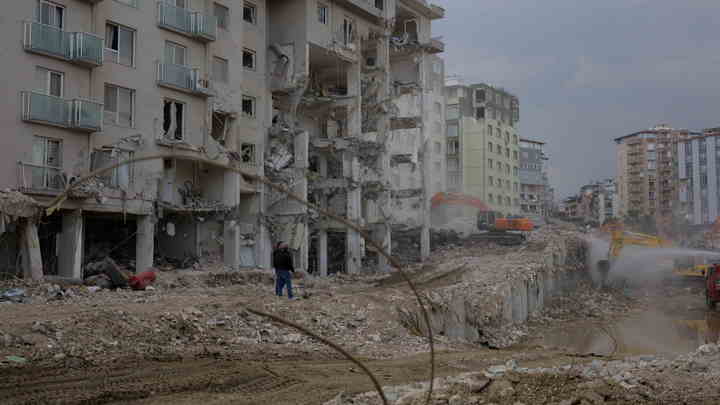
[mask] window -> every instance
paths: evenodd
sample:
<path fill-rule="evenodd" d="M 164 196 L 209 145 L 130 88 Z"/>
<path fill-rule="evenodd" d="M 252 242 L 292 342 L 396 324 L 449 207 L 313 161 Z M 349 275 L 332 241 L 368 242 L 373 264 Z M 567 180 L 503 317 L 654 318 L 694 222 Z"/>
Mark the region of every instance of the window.
<path fill-rule="evenodd" d="M 457 154 L 459 149 L 459 145 L 458 141 L 449 141 L 447 144 L 447 153 L 450 154 Z"/>
<path fill-rule="evenodd" d="M 514 166 L 513 169 L 513 174 L 514 176 L 518 176 L 519 170 L 517 166 Z"/>
<path fill-rule="evenodd" d="M 92 153 L 91 162 L 91 171 L 109 167 L 132 159 L 133 155 L 132 151 L 127 151 L 116 148 L 103 148 Z M 133 173 L 133 168 L 132 164 L 124 164 L 101 174 L 98 178 L 106 187 L 115 188 L 127 189 L 132 181 Z"/>
<path fill-rule="evenodd" d="M 229 9 L 221 4 L 214 3 L 214 15 L 217 20 L 217 27 L 228 30 L 229 26 Z"/>
<path fill-rule="evenodd" d="M 437 142 L 434 142 L 435 153 L 438 154 L 442 153 L 442 145 L 441 143 L 436 141 Z"/>
<path fill-rule="evenodd" d="M 63 97 L 64 89 L 64 74 L 61 72 L 54 71 L 41 67 L 36 67 L 36 90 L 44 94 L 57 97 Z"/>
<path fill-rule="evenodd" d="M 256 68 L 256 52 L 252 50 L 245 48 L 243 50 L 243 67 L 246 69 L 251 70 L 255 70 Z"/>
<path fill-rule="evenodd" d="M 249 143 L 241 143 L 241 161 L 246 164 L 250 164 L 252 165 L 256 164 L 256 148 L 255 144 Z"/>
<path fill-rule="evenodd" d="M 318 21 L 322 24 L 326 24 L 326 26 L 329 22 L 329 17 L 328 6 L 324 4 L 320 3 L 318 3 L 317 9 L 318 17 Z"/>
<path fill-rule="evenodd" d="M 506 158 L 510 158 L 510 152 L 509 148 L 506 147 L 505 150 L 505 154 Z"/>
<path fill-rule="evenodd" d="M 186 112 L 186 105 L 179 101 L 164 99 L 163 118 L 163 125 L 164 135 L 166 139 L 183 140 L 184 120 Z"/>
<path fill-rule="evenodd" d="M 60 5 L 46 1 L 41 1 L 38 4 L 37 17 L 38 22 L 61 29 L 64 29 L 64 24 L 65 8 Z"/>
<path fill-rule="evenodd" d="M 456 173 L 455 173 L 448 175 L 448 181 L 450 184 L 451 185 L 456 186 L 460 184 L 460 175 Z"/>
<path fill-rule="evenodd" d="M 494 198 L 493 194 L 488 194 L 488 199 L 490 203 L 494 203 Z"/>
<path fill-rule="evenodd" d="M 218 57 L 213 57 L 213 80 L 223 83 L 229 83 L 229 62 L 225 59 Z"/>
<path fill-rule="evenodd" d="M 517 145 L 518 143 L 518 137 L 517 135 L 513 135 L 513 143 Z"/>
<path fill-rule="evenodd" d="M 475 118 L 478 119 L 484 119 L 485 117 L 485 108 L 483 107 L 477 107 L 475 111 Z"/>
<path fill-rule="evenodd" d="M 447 159 L 447 170 L 450 171 L 458 171 L 459 169 L 459 160 L 457 159 Z"/>
<path fill-rule="evenodd" d="M 134 66 L 135 35 L 135 31 L 119 25 L 109 23 L 106 24 L 105 45 L 105 57 L 114 63 L 130 66 Z"/>
<path fill-rule="evenodd" d="M 494 184 L 494 180 L 493 176 L 488 176 L 488 180 L 490 185 L 493 186 Z"/>
<path fill-rule="evenodd" d="M 459 119 L 460 117 L 459 105 L 455 104 L 456 105 L 448 105 L 447 108 L 447 118 L 448 120 Z"/>
<path fill-rule="evenodd" d="M 493 167 L 493 161 L 492 159 L 488 159 L 488 166 L 491 170 Z"/>
<path fill-rule="evenodd" d="M 513 151 L 513 156 L 514 160 L 516 160 L 517 162 L 518 158 L 518 151 Z"/>
<path fill-rule="evenodd" d="M 385 9 L 384 8 L 384 0 L 375 0 L 375 7 L 381 10 Z"/>
<path fill-rule="evenodd" d="M 458 124 L 448 124 L 446 130 L 448 138 L 449 137 L 457 137 L 458 135 L 459 129 Z"/>
<path fill-rule="evenodd" d="M 484 102 L 485 100 L 485 90 L 483 89 L 477 89 L 475 92 L 475 98 L 476 102 Z"/>
<path fill-rule="evenodd" d="M 505 166 L 505 170 L 506 174 L 510 174 L 511 172 L 510 165 L 506 163 Z"/>
<path fill-rule="evenodd" d="M 250 117 L 254 117 L 255 115 L 255 98 L 253 97 L 247 96 L 243 96 L 242 99 L 242 112 L 245 116 Z"/>
<path fill-rule="evenodd" d="M 247 22 L 252 24 L 256 24 L 257 22 L 257 9 L 255 5 L 246 1 L 245 0 L 243 7 L 243 20 Z"/>
<path fill-rule="evenodd" d="M 511 201 L 510 197 L 506 196 L 505 199 L 505 205 L 507 206 L 511 206 Z"/>
<path fill-rule="evenodd" d="M 355 26 L 354 20 L 346 16 L 343 21 L 343 40 L 345 45 L 348 45 L 354 42 L 354 34 L 355 36 L 354 28 L 354 24 Z"/>
<path fill-rule="evenodd" d="M 112 85 L 105 84 L 104 107 L 104 122 L 124 127 L 134 127 L 134 101 L 135 91 L 133 90 Z"/>
<path fill-rule="evenodd" d="M 492 136 L 493 132 L 493 127 L 490 125 L 488 125 L 487 128 L 487 134 L 488 136 Z"/>
<path fill-rule="evenodd" d="M 59 140 L 37 136 L 33 138 L 32 162 L 33 166 L 30 169 L 30 188 L 49 189 L 61 189 L 65 186 L 61 175 L 62 161 L 62 142 Z"/>
<path fill-rule="evenodd" d="M 171 42 L 167 41 L 165 48 L 165 63 L 185 66 L 187 63 L 187 48 L 181 45 Z"/>
<path fill-rule="evenodd" d="M 434 105 L 435 113 L 437 114 L 441 114 L 442 112 L 442 104 L 439 102 L 435 102 Z"/>
<path fill-rule="evenodd" d="M 492 107 L 487 107 L 488 114 L 488 118 L 495 119 L 496 116 L 495 109 L 491 108 Z"/>
<path fill-rule="evenodd" d="M 505 141 L 507 145 L 510 141 L 510 136 L 508 132 L 505 132 Z"/>

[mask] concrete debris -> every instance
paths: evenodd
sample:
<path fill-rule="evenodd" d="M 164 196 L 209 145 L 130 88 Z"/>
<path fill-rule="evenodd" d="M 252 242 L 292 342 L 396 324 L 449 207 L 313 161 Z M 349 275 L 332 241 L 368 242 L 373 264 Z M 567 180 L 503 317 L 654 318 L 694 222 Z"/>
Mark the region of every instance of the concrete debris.
<path fill-rule="evenodd" d="M 39 204 L 32 198 L 18 191 L 17 191 L 7 189 L 0 192 L 0 213 L 11 218 L 20 217 L 27 218 L 37 215 L 39 211 Z"/>
<path fill-rule="evenodd" d="M 6 301 L 7 302 L 22 303 L 26 297 L 26 293 L 24 289 L 20 288 L 11 288 L 4 291 L 0 294 L 0 302 Z"/>

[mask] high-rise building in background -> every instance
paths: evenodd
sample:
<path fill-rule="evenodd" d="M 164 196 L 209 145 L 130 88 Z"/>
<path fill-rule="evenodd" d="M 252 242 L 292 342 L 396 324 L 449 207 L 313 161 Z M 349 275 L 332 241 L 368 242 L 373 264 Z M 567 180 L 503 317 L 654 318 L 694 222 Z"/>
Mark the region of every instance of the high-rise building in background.
<path fill-rule="evenodd" d="M 695 134 L 687 130 L 671 128 L 665 125 L 660 125 L 653 128 L 626 135 L 615 139 L 617 147 L 617 173 L 616 182 L 619 206 L 617 210 L 619 216 L 652 217 L 659 226 L 669 226 L 678 207 L 679 190 L 678 143 Z"/>
<path fill-rule="evenodd" d="M 692 225 L 704 225 L 712 223 L 720 216 L 720 156 L 720 128 L 712 128 L 684 139 L 678 143 L 678 158 L 677 162 L 679 183 L 679 210 L 678 215 Z"/>
<path fill-rule="evenodd" d="M 545 163 L 548 159 L 544 151 L 545 142 L 521 138 L 519 151 L 520 153 L 519 174 L 520 188 L 520 209 L 523 214 L 547 215 L 549 208 L 548 200 L 553 200 L 548 194 L 551 192 L 548 177 L 546 170 Z"/>
<path fill-rule="evenodd" d="M 507 215 L 516 213 L 520 211 L 519 144 L 518 126 L 519 118 L 519 101 L 517 97 L 502 89 L 483 84 L 464 85 L 456 81 L 447 81 L 445 91 L 446 98 L 447 186 L 448 191 L 460 192 L 479 198 L 488 204 L 494 211 Z"/>

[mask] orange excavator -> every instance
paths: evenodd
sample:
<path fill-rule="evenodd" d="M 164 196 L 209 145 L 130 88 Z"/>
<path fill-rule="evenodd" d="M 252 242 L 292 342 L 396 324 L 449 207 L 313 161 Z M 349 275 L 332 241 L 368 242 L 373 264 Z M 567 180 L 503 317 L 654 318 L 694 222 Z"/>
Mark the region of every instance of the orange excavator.
<path fill-rule="evenodd" d="M 512 216 L 504 217 L 494 211 L 480 199 L 476 197 L 460 193 L 444 192 L 440 192 L 435 194 L 431 200 L 431 207 L 434 208 L 443 205 L 455 205 L 473 207 L 478 209 L 476 224 L 480 233 L 472 237 L 476 240 L 488 240 L 503 245 L 509 246 L 522 244 L 526 239 L 526 235 L 534 229 L 534 224 L 530 219 L 520 216 Z"/>

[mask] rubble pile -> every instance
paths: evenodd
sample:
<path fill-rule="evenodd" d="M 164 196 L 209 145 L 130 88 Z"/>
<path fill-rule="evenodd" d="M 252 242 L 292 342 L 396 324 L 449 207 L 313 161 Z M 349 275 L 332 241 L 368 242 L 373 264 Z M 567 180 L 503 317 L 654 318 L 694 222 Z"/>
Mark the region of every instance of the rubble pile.
<path fill-rule="evenodd" d="M 585 244 L 575 233 L 558 227 L 547 227 L 531 234 L 527 244 L 515 248 L 494 250 L 479 246 L 462 249 L 462 255 L 455 249 L 436 253 L 431 263 L 437 269 L 416 276 L 416 283 L 433 287 L 426 295 L 432 308 L 433 326 L 437 333 L 462 340 L 498 347 L 506 347 L 518 341 L 522 334 L 508 326 L 524 324 L 529 315 L 539 312 L 543 307 L 539 302 L 542 295 L 550 295 L 550 291 L 541 294 L 540 290 L 548 288 L 544 280 L 553 280 L 552 286 L 559 291 L 567 280 L 580 279 L 585 263 L 584 254 Z M 400 305 L 399 311 L 402 318 L 419 318 L 418 314 L 412 315 Z M 534 308 L 527 302 L 535 295 Z"/>

